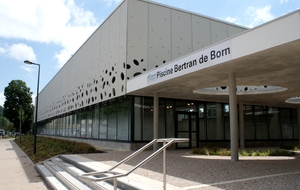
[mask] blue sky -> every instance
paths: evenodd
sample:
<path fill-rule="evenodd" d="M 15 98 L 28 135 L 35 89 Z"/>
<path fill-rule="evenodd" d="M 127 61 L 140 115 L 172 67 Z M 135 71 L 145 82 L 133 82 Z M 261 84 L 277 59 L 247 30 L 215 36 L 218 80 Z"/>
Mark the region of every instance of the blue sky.
<path fill-rule="evenodd" d="M 0 30 L 0 106 L 5 102 L 4 89 L 13 80 L 23 80 L 33 93 L 33 99 L 36 95 L 37 81 L 37 75 L 38 67 L 33 65 L 27 65 L 22 62 L 28 60 L 41 64 L 40 92 L 67 61 L 71 56 L 123 0 L 19 0 L 0 0 L 0 21 L 1 25 Z M 266 22 L 284 15 L 300 8 L 300 0 L 155 0 L 155 2 L 182 9 L 248 27 L 252 28 Z"/>

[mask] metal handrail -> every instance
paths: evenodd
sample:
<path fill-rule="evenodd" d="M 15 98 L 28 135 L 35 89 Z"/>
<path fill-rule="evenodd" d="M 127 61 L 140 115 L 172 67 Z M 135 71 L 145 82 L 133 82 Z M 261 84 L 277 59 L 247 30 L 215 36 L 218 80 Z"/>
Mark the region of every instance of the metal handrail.
<path fill-rule="evenodd" d="M 94 181 L 104 181 L 112 179 L 114 179 L 114 189 L 116 190 L 117 188 L 117 178 L 127 176 L 135 170 L 149 161 L 156 156 L 161 152 L 164 151 L 163 161 L 164 179 L 164 189 L 166 189 L 166 148 L 170 146 L 171 144 L 176 143 L 183 142 L 187 142 L 190 140 L 187 138 L 167 138 L 163 139 L 155 139 L 150 142 L 138 150 L 121 161 L 112 167 L 105 171 L 101 171 L 91 172 L 79 175 L 78 177 L 88 179 Z M 125 162 L 129 160 L 148 148 L 152 145 L 158 142 L 162 142 L 163 146 L 157 150 L 138 164 L 126 173 L 121 173 L 113 172 L 112 170 L 116 168 Z M 97 178 L 96 175 L 100 175 L 101 174 L 109 174 L 112 176 L 101 177 Z M 88 176 L 93 176 L 93 178 L 92 178 Z M 168 142 L 167 144 L 165 143 Z"/>

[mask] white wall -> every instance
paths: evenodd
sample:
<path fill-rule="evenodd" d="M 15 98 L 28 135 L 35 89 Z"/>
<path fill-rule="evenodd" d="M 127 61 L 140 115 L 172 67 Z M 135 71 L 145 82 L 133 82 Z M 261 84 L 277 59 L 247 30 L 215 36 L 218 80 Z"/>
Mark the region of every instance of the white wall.
<path fill-rule="evenodd" d="M 39 108 L 38 121 L 42 120 L 63 114 L 126 94 L 126 83 L 128 79 L 159 66 L 211 44 L 243 31 L 244 29 L 239 27 L 198 15 L 180 10 L 178 10 L 148 1 L 136 0 L 126 0 L 117 8 L 79 49 L 42 91 L 39 97 Z"/>

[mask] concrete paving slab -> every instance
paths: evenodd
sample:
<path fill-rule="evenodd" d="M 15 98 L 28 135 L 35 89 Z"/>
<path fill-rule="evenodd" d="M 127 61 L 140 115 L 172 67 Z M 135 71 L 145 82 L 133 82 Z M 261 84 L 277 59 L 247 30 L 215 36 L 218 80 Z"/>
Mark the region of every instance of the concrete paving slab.
<path fill-rule="evenodd" d="M 41 190 L 46 190 L 48 189 L 39 175 L 35 169 L 33 163 L 28 158 L 24 152 L 17 146 L 13 139 L 0 139 L 0 189 L 15 190 L 15 189 L 22 190 L 32 190 L 36 189 Z"/>

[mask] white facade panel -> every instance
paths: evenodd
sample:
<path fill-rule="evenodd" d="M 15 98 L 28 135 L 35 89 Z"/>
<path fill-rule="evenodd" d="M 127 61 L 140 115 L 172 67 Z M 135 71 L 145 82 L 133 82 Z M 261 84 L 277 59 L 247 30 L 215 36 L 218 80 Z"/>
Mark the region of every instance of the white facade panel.
<path fill-rule="evenodd" d="M 99 88 L 100 101 L 103 101 L 107 96 L 107 94 L 105 90 L 106 84 L 105 78 L 106 74 L 105 73 L 107 67 L 108 69 L 109 55 L 109 37 L 108 39 L 109 33 L 109 20 L 106 20 L 102 25 L 100 29 L 101 33 L 100 40 L 100 48 L 101 46 L 100 53 L 100 73 L 99 71 L 100 77 L 99 75 L 100 83 L 100 90 Z"/>
<path fill-rule="evenodd" d="M 228 25 L 227 27 L 228 29 L 228 37 L 234 36 L 235 35 L 240 34 L 244 31 L 246 30 L 244 29 Z"/>
<path fill-rule="evenodd" d="M 149 59 L 148 66 L 147 70 L 150 70 L 156 67 L 168 62 L 172 60 L 171 57 L 171 9 L 166 7 L 149 4 Z"/>
<path fill-rule="evenodd" d="M 123 95 L 125 94 L 126 72 L 126 37 L 127 15 L 127 4 L 126 2 L 121 5 L 115 11 L 81 47 L 71 58 L 43 90 L 40 94 L 39 107 L 39 112 L 38 121 L 42 120 L 72 111 Z"/>
<path fill-rule="evenodd" d="M 93 44 L 93 48 L 91 53 L 92 58 L 91 67 L 91 79 L 89 93 L 89 104 L 91 103 L 93 104 L 100 101 L 100 97 L 99 93 L 100 87 L 100 68 L 99 70 L 100 62 L 100 45 L 101 43 L 100 38 L 101 34 L 100 30 L 97 30 L 91 38 L 92 38 Z"/>
<path fill-rule="evenodd" d="M 276 46 L 283 43 L 292 41 L 299 38 L 300 32 L 300 16 L 299 12 L 289 15 L 285 18 L 278 21 L 274 21 L 265 25 L 252 29 L 251 31 L 244 34 L 236 37 L 232 39 L 232 46 L 233 50 L 232 59 L 237 58 L 257 52 L 264 50 L 271 47 Z M 238 48 L 242 46 L 244 48 Z"/>
<path fill-rule="evenodd" d="M 199 49 L 201 49 L 211 44 L 211 34 L 210 23 L 210 19 L 202 17 L 196 16 L 197 15 L 192 15 L 192 26 L 193 42 L 192 40 L 193 46 L 193 51 L 195 51 Z"/>
<path fill-rule="evenodd" d="M 121 13 L 120 14 L 120 27 L 118 32 L 119 38 L 119 57 L 118 68 L 118 72 L 116 75 L 116 80 L 118 84 L 117 93 L 118 95 L 122 95 L 126 94 L 126 80 L 127 82 L 126 75 L 126 67 L 127 47 L 127 13 L 128 15 L 127 8 L 127 1 L 125 1 L 120 9 Z"/>
<path fill-rule="evenodd" d="M 128 54 L 127 57 L 127 80 L 142 73 L 147 70 L 148 62 L 147 63 L 148 57 L 148 3 L 140 1 L 137 1 L 128 1 L 128 20 L 127 49 Z"/>
<path fill-rule="evenodd" d="M 229 37 L 227 29 L 227 24 L 212 20 L 211 21 L 211 42 L 212 44 L 220 41 Z"/>
<path fill-rule="evenodd" d="M 191 32 L 192 26 L 192 21 L 191 14 L 182 12 L 182 11 L 173 10 L 171 11 L 172 25 L 172 34 L 171 32 L 172 38 L 172 60 L 176 59 L 185 55 L 192 52 L 192 30 Z"/>

